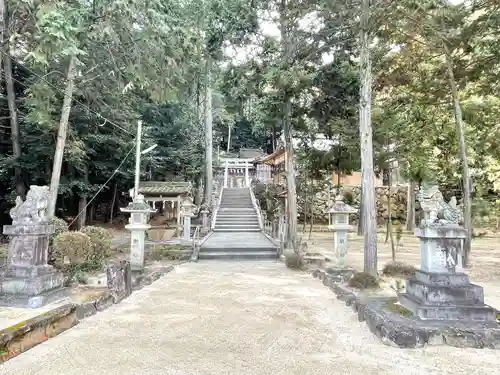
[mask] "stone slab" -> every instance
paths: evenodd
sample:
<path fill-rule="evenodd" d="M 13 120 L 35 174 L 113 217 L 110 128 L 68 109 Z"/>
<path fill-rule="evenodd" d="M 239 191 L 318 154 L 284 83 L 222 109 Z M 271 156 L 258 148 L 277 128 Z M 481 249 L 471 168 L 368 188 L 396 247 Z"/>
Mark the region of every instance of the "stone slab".
<path fill-rule="evenodd" d="M 404 348 L 417 348 L 429 345 L 448 345 L 461 348 L 483 348 L 500 349 L 500 325 L 495 322 L 483 323 L 451 321 L 424 321 L 412 316 L 405 316 L 400 313 L 391 311 L 386 301 L 371 301 L 364 306 L 364 319 L 371 332 L 381 339 L 384 344 Z"/>
<path fill-rule="evenodd" d="M 423 320 L 463 321 L 478 322 L 496 322 L 497 310 L 487 305 L 479 305 L 475 306 L 467 305 L 458 305 L 440 306 L 423 304 L 407 293 L 399 294 L 399 298 L 401 305 Z"/>
<path fill-rule="evenodd" d="M 458 286 L 442 285 L 428 284 L 414 278 L 413 278 L 406 281 L 406 293 L 421 303 L 427 305 L 484 305 L 484 292 L 481 286 L 473 284 Z"/>
<path fill-rule="evenodd" d="M 106 270 L 107 278 L 107 286 L 114 300 L 114 303 L 118 303 L 125 298 L 127 298 L 132 292 L 131 271 L 130 262 L 126 261 L 121 261 L 121 262 L 109 265 Z"/>
<path fill-rule="evenodd" d="M 439 285 L 455 285 L 457 286 L 470 284 L 470 279 L 468 275 L 464 273 L 431 273 L 421 270 L 417 270 L 415 274 L 415 278 L 423 283 Z"/>

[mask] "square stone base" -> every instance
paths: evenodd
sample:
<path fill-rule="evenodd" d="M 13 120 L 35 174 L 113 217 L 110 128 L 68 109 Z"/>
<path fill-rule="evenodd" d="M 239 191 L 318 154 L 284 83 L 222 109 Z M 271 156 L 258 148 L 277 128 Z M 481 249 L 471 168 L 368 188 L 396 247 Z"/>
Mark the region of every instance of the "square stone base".
<path fill-rule="evenodd" d="M 440 285 L 425 283 L 415 278 L 413 278 L 406 281 L 406 293 L 423 304 L 440 305 L 473 305 L 475 306 L 484 304 L 484 292 L 481 286 L 473 284 L 467 284 L 462 286 Z"/>
<path fill-rule="evenodd" d="M 47 291 L 62 287 L 64 283 L 64 277 L 62 273 L 58 272 L 52 272 L 30 277 L 5 277 L 0 280 L 0 295 L 11 295 L 34 296 L 41 294 Z"/>
<path fill-rule="evenodd" d="M 25 308 L 37 308 L 41 307 L 50 303 L 67 301 L 69 304 L 71 301 L 69 297 L 69 288 L 62 287 L 47 291 L 35 296 L 17 295 L 10 295 L 6 294 L 0 295 L 0 306 L 10 307 Z"/>
<path fill-rule="evenodd" d="M 407 293 L 399 294 L 399 299 L 402 306 L 410 311 L 420 319 L 425 320 L 459 321 L 470 322 L 496 322 L 497 310 L 487 305 L 482 304 L 478 305 L 446 305 L 426 304 L 416 299 L 411 295 Z"/>

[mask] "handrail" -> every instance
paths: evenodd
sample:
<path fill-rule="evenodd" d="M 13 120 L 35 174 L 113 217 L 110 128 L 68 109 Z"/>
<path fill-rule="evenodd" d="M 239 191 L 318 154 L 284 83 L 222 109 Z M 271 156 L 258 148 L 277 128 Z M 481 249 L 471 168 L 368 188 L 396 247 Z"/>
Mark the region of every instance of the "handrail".
<path fill-rule="evenodd" d="M 229 168 L 228 163 L 226 160 L 224 174 L 224 178 L 223 187 L 228 187 L 228 176 Z"/>
<path fill-rule="evenodd" d="M 217 199 L 217 204 L 214 208 L 212 215 L 211 229 L 212 231 L 215 229 L 216 217 L 221 203 L 224 187 L 222 187 L 220 191 L 218 201 Z"/>
<path fill-rule="evenodd" d="M 249 187 L 252 203 L 257 213 L 258 220 L 259 222 L 259 226 L 262 231 L 264 231 L 261 209 L 260 210 L 260 205 L 256 199 L 252 188 L 251 186 Z"/>

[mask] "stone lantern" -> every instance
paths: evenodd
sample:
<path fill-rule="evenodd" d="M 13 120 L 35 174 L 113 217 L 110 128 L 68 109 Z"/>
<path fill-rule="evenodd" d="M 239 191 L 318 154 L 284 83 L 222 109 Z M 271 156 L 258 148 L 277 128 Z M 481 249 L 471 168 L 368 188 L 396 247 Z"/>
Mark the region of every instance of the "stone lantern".
<path fill-rule="evenodd" d="M 143 195 L 138 195 L 137 198 L 126 207 L 119 209 L 123 212 L 130 213 L 129 223 L 124 227 L 131 231 L 130 260 L 131 270 L 143 270 L 144 265 L 145 232 L 152 227 L 148 224 L 149 218 L 151 213 L 156 212 L 156 210 L 152 210 L 149 204 L 145 202 Z"/>
<path fill-rule="evenodd" d="M 181 215 L 183 218 L 183 239 L 189 241 L 190 239 L 191 223 L 191 219 L 195 214 L 196 209 L 196 205 L 194 204 L 193 203 L 192 198 L 188 197 L 184 201 L 181 205 Z"/>
<path fill-rule="evenodd" d="M 348 232 L 353 228 L 349 223 L 349 215 L 358 212 L 355 209 L 343 202 L 343 197 L 339 194 L 335 199 L 334 203 L 328 212 L 329 216 L 329 229 L 334 231 L 334 247 L 335 263 L 334 267 L 342 269 L 347 267 L 348 236 Z"/>

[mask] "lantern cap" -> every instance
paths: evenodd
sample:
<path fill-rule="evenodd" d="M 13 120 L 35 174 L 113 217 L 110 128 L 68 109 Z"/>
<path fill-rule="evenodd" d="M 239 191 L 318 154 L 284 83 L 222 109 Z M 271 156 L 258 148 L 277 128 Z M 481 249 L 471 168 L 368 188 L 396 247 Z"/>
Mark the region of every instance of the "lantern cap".
<path fill-rule="evenodd" d="M 352 214 L 357 212 L 357 210 L 345 203 L 344 204 L 344 199 L 342 195 L 337 195 L 334 203 L 331 207 L 328 213 L 335 214 Z"/>

